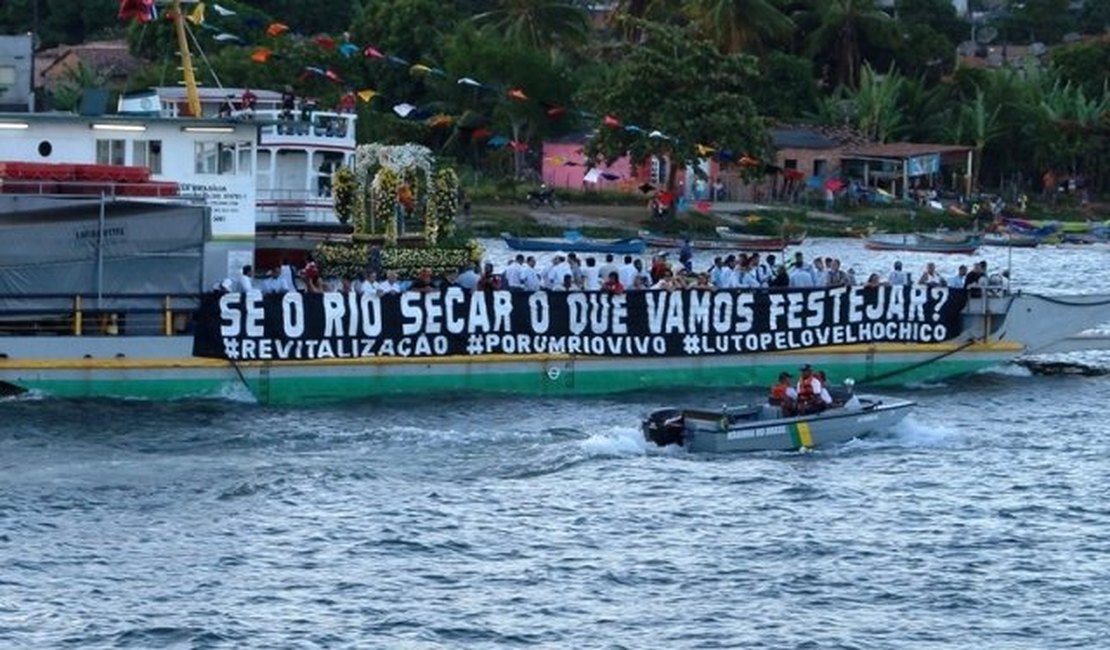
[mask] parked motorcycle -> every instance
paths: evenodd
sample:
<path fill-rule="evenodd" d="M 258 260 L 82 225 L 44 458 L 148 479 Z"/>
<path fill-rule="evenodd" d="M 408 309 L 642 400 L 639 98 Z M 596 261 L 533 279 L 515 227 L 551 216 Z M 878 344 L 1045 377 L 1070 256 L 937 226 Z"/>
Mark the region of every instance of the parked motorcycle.
<path fill-rule="evenodd" d="M 553 209 L 558 209 L 561 205 L 559 200 L 552 189 L 546 186 L 542 186 L 538 189 L 529 191 L 526 197 L 526 201 L 531 209 L 536 209 L 546 205 Z"/>

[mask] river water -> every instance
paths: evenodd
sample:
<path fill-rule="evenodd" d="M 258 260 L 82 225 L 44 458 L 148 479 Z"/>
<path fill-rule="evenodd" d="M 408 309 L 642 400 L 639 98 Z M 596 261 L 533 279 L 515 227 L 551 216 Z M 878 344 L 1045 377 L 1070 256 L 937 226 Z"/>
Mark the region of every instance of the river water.
<path fill-rule="evenodd" d="M 722 404 L 762 398 L 760 393 L 675 391 L 572 400 L 422 396 L 295 410 L 260 407 L 234 392 L 221 401 L 49 401 L 32 396 L 0 402 L 0 646 L 4 648 L 1043 648 L 1103 648 L 1110 633 L 1104 610 L 1110 599 L 1110 515 L 1105 413 L 1110 377 L 1036 376 L 1010 366 L 949 382 L 889 391 L 919 401 L 917 411 L 891 432 L 812 452 L 709 456 L 646 446 L 636 428 L 641 414 L 663 404 Z M 1105 249 L 1014 251 L 1044 290 L 1103 276 Z M 854 252 L 828 243 L 829 255 Z"/>

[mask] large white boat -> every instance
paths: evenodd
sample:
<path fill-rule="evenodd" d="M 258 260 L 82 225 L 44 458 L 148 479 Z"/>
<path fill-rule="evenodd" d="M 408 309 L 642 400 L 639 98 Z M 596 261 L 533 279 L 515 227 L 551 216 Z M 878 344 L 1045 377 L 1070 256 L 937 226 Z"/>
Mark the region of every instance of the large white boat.
<path fill-rule="evenodd" d="M 557 395 L 582 395 L 641 389 L 769 384 L 783 368 L 807 361 L 836 377 L 852 377 L 862 384 L 942 379 L 1008 361 L 1110 320 L 1110 296 L 1047 297 L 938 290 L 870 291 L 861 288 L 782 292 L 650 292 L 617 297 L 594 293 L 522 294 L 495 292 L 468 294 L 456 289 L 378 298 L 335 293 L 270 295 L 209 293 L 223 279 L 236 276 L 244 265 L 271 266 L 267 251 L 312 246 L 308 231 L 340 232 L 329 190 L 331 168 L 350 164 L 355 151 L 355 115 L 330 111 L 290 112 L 280 93 L 248 89 L 186 90 L 162 88 L 124 99 L 117 114 L 0 113 L 0 388 L 67 397 L 193 398 L 246 390 L 262 403 L 288 404 L 401 393 L 427 395 L 448 391 Z"/>

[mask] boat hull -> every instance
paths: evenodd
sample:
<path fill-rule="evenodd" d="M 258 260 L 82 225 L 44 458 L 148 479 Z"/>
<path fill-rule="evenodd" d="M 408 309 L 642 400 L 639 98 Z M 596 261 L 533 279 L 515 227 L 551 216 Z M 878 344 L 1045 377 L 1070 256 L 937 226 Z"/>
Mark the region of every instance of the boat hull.
<path fill-rule="evenodd" d="M 716 413 L 711 411 L 684 411 L 681 423 L 681 444 L 691 452 L 704 453 L 723 453 L 769 451 L 788 451 L 804 448 L 813 448 L 842 443 L 872 433 L 888 430 L 904 418 L 915 404 L 911 401 L 880 398 L 860 398 L 866 407 L 858 409 L 836 408 L 815 416 L 785 418 L 773 416 L 756 420 L 734 420 L 727 408 Z M 643 425 L 645 437 L 651 442 L 670 442 L 660 438 L 650 417 Z M 777 407 L 764 407 L 777 413 Z"/>
<path fill-rule="evenodd" d="M 972 298 L 965 309 L 964 335 L 942 343 L 865 342 L 764 352 L 675 356 L 611 357 L 561 353 L 450 355 L 435 357 L 380 356 L 357 358 L 330 358 L 305 361 L 241 361 L 235 364 L 224 359 L 193 357 L 193 336 L 54 336 L 12 335 L 0 337 L 0 388 L 71 398 L 109 397 L 158 399 L 242 396 L 263 404 L 292 405 L 392 396 L 428 396 L 446 393 L 551 396 L 586 396 L 641 390 L 672 390 L 676 386 L 695 388 L 726 388 L 771 385 L 781 371 L 809 362 L 826 371 L 833 382 L 852 377 L 859 385 L 901 385 L 940 381 L 1007 362 L 1021 355 L 1050 349 L 1053 344 L 1110 320 L 1110 295 L 1048 297 L 1025 294 L 1002 298 L 985 296 Z M 711 349 L 715 342 L 712 335 L 698 342 L 701 349 Z"/>
<path fill-rule="evenodd" d="M 889 385 L 942 380 L 1001 363 L 1015 356 L 1021 349 L 1005 343 L 974 344 L 957 351 L 958 344 L 909 345 L 887 344 L 843 346 L 774 353 L 693 357 L 679 360 L 663 357 L 625 358 L 579 356 L 564 354 L 526 355 L 483 355 L 474 357 L 338 359 L 307 361 L 243 362 L 234 365 L 224 360 L 190 357 L 191 338 L 183 337 L 87 337 L 52 347 L 69 356 L 38 349 L 42 339 L 14 337 L 3 341 L 4 351 L 22 349 L 23 353 L 0 360 L 0 382 L 16 389 L 67 398 L 107 397 L 156 399 L 243 396 L 264 404 L 297 405 L 390 396 L 466 393 L 509 394 L 539 396 L 588 396 L 640 390 L 672 389 L 676 386 L 732 388 L 769 385 L 781 370 L 807 362 L 819 365 L 832 377 Z"/>
<path fill-rule="evenodd" d="M 942 238 L 914 235 L 877 235 L 865 239 L 865 248 L 873 250 L 921 252 L 952 254 L 974 254 L 981 245 L 981 241 L 975 237 L 962 240 L 950 240 Z"/>
<path fill-rule="evenodd" d="M 641 239 L 608 240 L 547 238 L 522 238 L 503 235 L 502 238 L 508 248 L 519 251 L 548 252 L 604 253 L 638 255 L 646 251 L 647 243 Z"/>

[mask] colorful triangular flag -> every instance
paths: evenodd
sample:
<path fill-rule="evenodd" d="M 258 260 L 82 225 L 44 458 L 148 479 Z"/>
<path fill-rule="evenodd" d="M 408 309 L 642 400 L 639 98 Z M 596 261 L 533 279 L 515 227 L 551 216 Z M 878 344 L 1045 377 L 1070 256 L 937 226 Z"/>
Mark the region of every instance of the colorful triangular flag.
<path fill-rule="evenodd" d="M 384 56 L 381 52 L 371 45 L 368 45 L 363 51 L 364 56 L 368 58 L 384 58 Z"/>
<path fill-rule="evenodd" d="M 417 107 L 408 103 L 399 103 L 401 104 L 394 105 L 392 109 L 397 115 L 403 118 L 407 117 L 415 111 Z"/>
<path fill-rule="evenodd" d="M 333 38 L 325 34 L 319 34 L 312 38 L 313 43 L 324 49 L 329 50 L 335 49 L 336 44 Z"/>
<path fill-rule="evenodd" d="M 512 88 L 507 91 L 507 95 L 511 98 L 520 101 L 527 101 L 528 97 L 521 88 Z"/>
<path fill-rule="evenodd" d="M 605 115 L 602 121 L 603 125 L 609 128 L 615 129 L 621 127 L 621 123 L 618 119 L 611 115 Z"/>
<path fill-rule="evenodd" d="M 251 60 L 257 63 L 266 63 L 272 55 L 272 50 L 266 47 L 259 47 L 251 54 Z"/>
<path fill-rule="evenodd" d="M 279 36 L 289 31 L 289 26 L 283 23 L 275 22 L 269 25 L 266 30 L 267 35 L 273 37 Z"/>
<path fill-rule="evenodd" d="M 378 94 L 376 90 L 370 89 L 364 89 L 357 93 L 359 99 L 365 102 L 369 102 Z"/>
<path fill-rule="evenodd" d="M 339 53 L 346 58 L 351 58 L 359 52 L 359 48 L 357 45 L 348 42 L 343 44 L 339 46 Z"/>
<path fill-rule="evenodd" d="M 204 23 L 205 15 L 205 2 L 199 2 L 189 14 L 186 18 L 188 21 L 195 25 L 200 25 Z"/>
<path fill-rule="evenodd" d="M 431 71 L 430 67 L 422 64 L 415 64 L 410 67 L 410 74 L 417 76 L 423 75 L 428 73 Z"/>
<path fill-rule="evenodd" d="M 213 9 L 218 15 L 222 17 L 226 17 L 236 15 L 235 11 L 225 8 L 218 4 L 214 4 Z"/>

